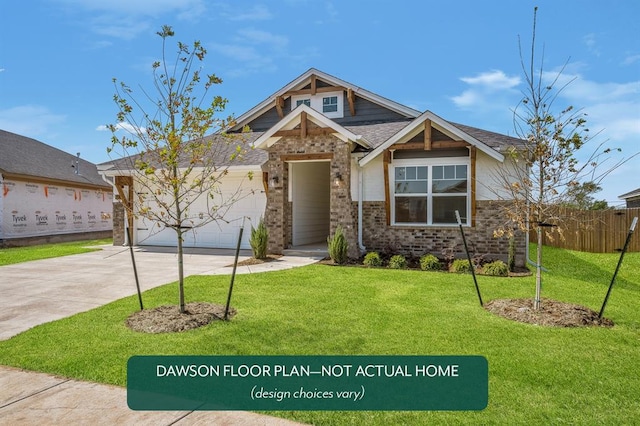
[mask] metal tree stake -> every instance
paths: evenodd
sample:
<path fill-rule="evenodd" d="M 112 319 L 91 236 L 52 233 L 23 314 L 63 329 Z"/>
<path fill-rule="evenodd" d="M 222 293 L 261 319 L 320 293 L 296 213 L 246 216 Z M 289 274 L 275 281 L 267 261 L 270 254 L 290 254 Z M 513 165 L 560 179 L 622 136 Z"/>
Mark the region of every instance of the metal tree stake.
<path fill-rule="evenodd" d="M 602 318 L 603 313 L 609 297 L 617 275 L 621 266 L 624 256 L 638 221 L 637 215 L 633 220 L 628 232 L 626 240 L 623 248 L 616 268 L 611 281 L 607 292 L 602 306 L 598 316 Z"/>
<path fill-rule="evenodd" d="M 458 210 L 456 210 L 455 213 L 462 237 L 465 250 L 468 260 L 470 268 L 473 278 L 478 297 L 480 305 L 483 306 L 483 303 L 476 276 L 474 267 L 468 248 L 464 231 L 460 215 Z"/>
<path fill-rule="evenodd" d="M 228 320 L 228 316 L 233 288 L 236 272 L 239 254 L 246 216 L 245 216 L 241 225 L 236 249 L 235 256 L 234 264 L 231 277 L 229 290 L 225 309 L 224 320 L 226 321 Z"/>

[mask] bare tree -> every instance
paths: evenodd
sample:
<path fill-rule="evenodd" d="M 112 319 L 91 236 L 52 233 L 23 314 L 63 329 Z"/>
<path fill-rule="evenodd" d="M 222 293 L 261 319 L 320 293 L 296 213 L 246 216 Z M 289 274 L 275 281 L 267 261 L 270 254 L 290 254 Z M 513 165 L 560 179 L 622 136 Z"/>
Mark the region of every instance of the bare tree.
<path fill-rule="evenodd" d="M 611 150 L 601 143 L 591 152 L 577 158 L 577 153 L 592 139 L 586 126 L 586 113 L 571 106 L 558 110 L 555 105 L 559 94 L 572 80 L 559 87 L 565 66 L 551 78 L 544 70 L 544 52 L 537 68 L 536 41 L 537 6 L 534 10 L 533 31 L 530 55 L 526 61 L 520 44 L 520 59 L 526 86 L 521 101 L 514 110 L 514 123 L 516 135 L 523 141 L 522 146 L 512 147 L 506 156 L 511 165 L 497 170 L 495 176 L 499 188 L 496 192 L 501 199 L 509 200 L 503 207 L 507 221 L 493 232 L 498 236 L 511 235 L 518 229 L 529 235 L 529 231 L 535 229 L 537 236 L 535 309 L 539 309 L 541 297 L 542 251 L 543 233 L 552 238 L 554 233 L 562 239 L 564 218 L 558 207 L 567 201 L 585 181 L 592 187 L 597 188 L 604 177 L 627 160 L 622 160 L 602 171 L 599 167 L 607 158 Z"/>
<path fill-rule="evenodd" d="M 128 214 L 150 220 L 160 230 L 167 228 L 175 231 L 177 246 L 180 312 L 185 313 L 183 254 L 183 244 L 185 233 L 213 222 L 224 220 L 228 209 L 245 194 L 238 188 L 230 193 L 221 191 L 221 181 L 234 161 L 238 160 L 246 150 L 243 134 L 227 134 L 223 131 L 234 124 L 234 117 L 219 118 L 215 115 L 224 111 L 227 100 L 220 96 L 209 96 L 209 90 L 223 81 L 214 74 L 203 76 L 197 64 L 205 60 L 206 50 L 198 40 L 191 46 L 179 42 L 175 59 L 167 58 L 167 40 L 175 35 L 171 27 L 164 25 L 158 34 L 162 40 L 162 60 L 153 63 L 153 91 L 148 91 L 141 87 L 137 93 L 125 83 L 113 80 L 116 90 L 114 100 L 118 106 L 117 123 L 108 126 L 112 133 L 110 155 L 122 157 L 112 163 L 125 174 L 131 175 L 137 189 L 133 200 L 127 204 Z M 192 206 L 197 202 L 201 205 L 206 198 L 206 210 L 192 211 Z M 120 130 L 126 130 L 126 136 L 118 137 Z"/>

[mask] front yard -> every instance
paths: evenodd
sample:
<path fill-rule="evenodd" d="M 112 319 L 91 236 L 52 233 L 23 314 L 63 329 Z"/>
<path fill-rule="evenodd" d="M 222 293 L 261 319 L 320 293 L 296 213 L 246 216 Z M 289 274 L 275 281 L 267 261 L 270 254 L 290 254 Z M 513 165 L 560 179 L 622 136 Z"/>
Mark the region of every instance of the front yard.
<path fill-rule="evenodd" d="M 202 328 L 182 333 L 153 335 L 131 332 L 123 322 L 138 306 L 134 296 L 76 316 L 37 327 L 0 344 L 0 364 L 53 373 L 75 378 L 126 386 L 126 362 L 131 355 L 401 355 L 484 355 L 489 361 L 489 406 L 481 412 L 275 412 L 270 414 L 319 425 L 368 424 L 630 424 L 640 423 L 640 379 L 636 371 L 640 363 L 640 252 L 627 255 L 604 315 L 614 321 L 615 327 L 551 328 L 519 323 L 498 317 L 479 307 L 471 276 L 445 273 L 315 265 L 286 271 L 237 276 L 232 305 L 239 311 L 230 323 L 215 322 Z M 544 276 L 543 296 L 599 310 L 619 255 L 598 255 L 545 248 L 545 266 L 551 271 Z M 534 297 L 534 277 L 504 278 L 479 276 L 484 302 L 498 298 Z M 187 301 L 225 302 L 229 276 L 191 276 L 185 284 Z M 177 285 L 170 284 L 144 293 L 146 307 L 177 303 Z"/>

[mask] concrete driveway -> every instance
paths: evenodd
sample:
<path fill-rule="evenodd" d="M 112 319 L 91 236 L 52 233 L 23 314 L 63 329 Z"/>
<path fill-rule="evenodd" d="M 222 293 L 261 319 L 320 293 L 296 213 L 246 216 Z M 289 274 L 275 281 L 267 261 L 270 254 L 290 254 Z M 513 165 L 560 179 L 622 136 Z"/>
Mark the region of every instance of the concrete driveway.
<path fill-rule="evenodd" d="M 36 325 L 56 320 L 89 310 L 124 297 L 137 294 L 130 253 L 127 247 L 101 246 L 103 250 L 82 254 L 35 261 L 0 267 L 0 291 L 3 301 L 3 308 L 0 312 L 0 340 L 5 340 Z M 139 279 L 142 291 L 178 280 L 176 248 L 151 247 L 138 247 L 134 249 Z M 201 274 L 231 274 L 235 254 L 234 250 L 210 249 L 185 249 L 184 268 L 185 276 Z M 237 274 L 252 273 L 291 268 L 316 262 L 323 256 L 305 256 L 284 256 L 276 261 L 258 265 L 238 267 Z M 251 257 L 251 251 L 241 251 L 240 261 Z"/>
<path fill-rule="evenodd" d="M 0 267 L 0 291 L 3 301 L 3 308 L 0 312 L 0 340 L 5 340 L 37 325 L 70 316 L 137 293 L 129 249 L 124 247 L 102 246 L 100 251 Z M 87 382 L 0 366 L 0 424 L 30 425 L 49 424 L 197 425 L 201 424 L 224 425 L 252 425 L 289 426 L 298 423 L 248 412 L 190 412 L 132 411 L 127 407 L 125 388 Z M 142 291 L 177 280 L 177 268 L 175 248 L 135 248 L 135 256 Z M 197 274 L 231 274 L 234 257 L 233 250 L 198 249 L 186 251 L 184 258 L 185 276 Z M 285 269 L 314 263 L 322 258 L 323 254 L 282 256 L 278 261 L 251 266 L 238 267 L 237 274 L 243 274 Z M 251 257 L 251 252 L 242 251 L 240 261 Z"/>

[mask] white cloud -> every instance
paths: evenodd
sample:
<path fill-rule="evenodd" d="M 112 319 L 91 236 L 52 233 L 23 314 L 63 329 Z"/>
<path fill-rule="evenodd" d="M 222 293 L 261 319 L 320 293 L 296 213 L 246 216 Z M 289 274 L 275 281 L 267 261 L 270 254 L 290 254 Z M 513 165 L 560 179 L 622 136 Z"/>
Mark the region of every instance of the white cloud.
<path fill-rule="evenodd" d="M 245 28 L 237 31 L 234 37 L 232 43 L 211 43 L 207 45 L 209 49 L 227 57 L 239 64 L 225 74 L 235 76 L 247 75 L 257 72 L 272 72 L 278 69 L 277 64 L 278 61 L 284 59 L 288 61 L 293 59 L 286 50 L 289 45 L 289 40 L 287 37 L 265 31 L 252 28 Z"/>
<path fill-rule="evenodd" d="M 52 112 L 46 107 L 37 105 L 24 105 L 0 110 L 0 128 L 14 133 L 31 137 L 49 136 L 55 126 L 66 121 L 66 116 L 61 114 L 56 114 Z"/>
<path fill-rule="evenodd" d="M 201 13 L 205 8 L 205 3 L 201 0 L 111 0 L 107 1 L 99 0 L 57 0 L 59 3 L 72 6 L 79 7 L 89 10 L 98 11 L 120 15 L 155 16 L 166 13 L 190 14 L 194 11 Z"/>
<path fill-rule="evenodd" d="M 491 70 L 472 77 L 462 77 L 461 80 L 471 86 L 459 95 L 450 97 L 450 98 L 458 108 L 465 110 L 496 111 L 501 110 L 508 113 L 510 107 L 516 104 L 517 101 L 516 94 L 518 94 L 517 86 L 522 82 L 520 76 L 509 76 L 500 70 Z"/>
<path fill-rule="evenodd" d="M 640 61 L 640 55 L 636 54 L 630 54 L 623 59 L 622 65 L 631 65 L 639 61 Z"/>
<path fill-rule="evenodd" d="M 123 130 L 132 134 L 136 134 L 139 132 L 146 133 L 146 128 L 142 127 L 138 128 L 131 124 L 126 122 L 123 122 L 115 124 L 116 131 Z M 100 125 L 94 130 L 99 131 L 111 131 L 106 125 Z"/>
<path fill-rule="evenodd" d="M 497 90 L 510 89 L 520 84 L 521 80 L 519 76 L 507 76 L 502 70 L 493 70 L 491 71 L 482 73 L 474 77 L 462 77 L 461 80 L 471 85 L 480 86 L 488 90 Z"/>
<path fill-rule="evenodd" d="M 219 5 L 223 10 L 221 14 L 223 17 L 232 21 L 260 21 L 269 20 L 274 16 L 265 5 L 258 4 L 250 8 L 237 8 L 233 10 L 227 5 Z"/>
<path fill-rule="evenodd" d="M 265 44 L 275 49 L 283 49 L 287 47 L 289 43 L 289 39 L 287 37 L 270 33 L 266 31 L 258 30 L 251 28 L 247 28 L 238 30 L 238 34 L 237 41 L 253 44 Z"/>
<path fill-rule="evenodd" d="M 55 0 L 59 4 L 67 6 L 72 13 L 87 11 L 95 13 L 92 17 L 78 19 L 83 22 L 94 32 L 101 35 L 129 40 L 148 30 L 151 26 L 151 19 L 162 15 L 169 14 L 181 20 L 196 20 L 205 15 L 206 8 L 204 0 L 111 0 L 107 1 L 97 0 Z"/>

